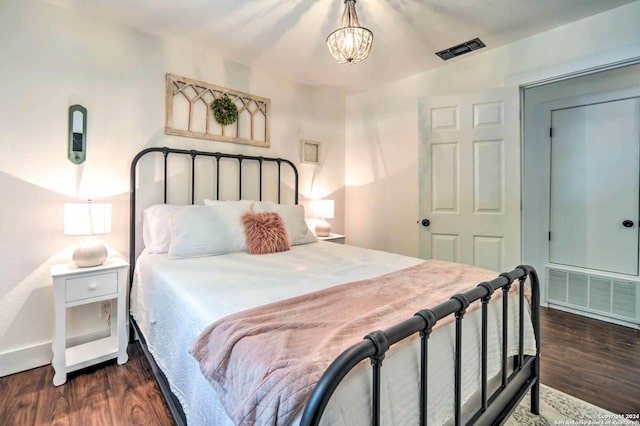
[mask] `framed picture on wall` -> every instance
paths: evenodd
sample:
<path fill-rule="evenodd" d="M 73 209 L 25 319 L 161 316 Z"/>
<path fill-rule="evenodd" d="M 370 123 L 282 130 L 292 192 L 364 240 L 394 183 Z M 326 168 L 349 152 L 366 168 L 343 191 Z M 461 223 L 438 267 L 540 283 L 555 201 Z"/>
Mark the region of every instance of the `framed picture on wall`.
<path fill-rule="evenodd" d="M 301 140 L 301 162 L 307 164 L 319 164 L 320 156 L 320 142 L 311 140 Z"/>

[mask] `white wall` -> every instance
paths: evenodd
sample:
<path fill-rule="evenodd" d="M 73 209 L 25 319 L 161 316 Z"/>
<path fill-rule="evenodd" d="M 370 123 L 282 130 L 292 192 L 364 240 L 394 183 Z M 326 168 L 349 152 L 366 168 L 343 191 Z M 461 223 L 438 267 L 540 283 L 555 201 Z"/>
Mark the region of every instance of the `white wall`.
<path fill-rule="evenodd" d="M 452 94 L 505 86 L 516 86 L 605 64 L 640 56 L 640 1 L 629 5 L 495 49 L 470 54 L 443 66 L 381 87 L 348 97 L 346 116 L 346 230 L 350 244 L 418 256 L 419 233 L 423 231 L 417 222 L 420 218 L 418 210 L 418 158 L 419 146 L 418 99 L 431 95 Z"/>
<path fill-rule="evenodd" d="M 112 251 L 127 256 L 128 240 L 128 214 L 129 164 L 135 153 L 148 146 L 169 146 L 291 158 L 298 163 L 300 139 L 320 140 L 323 148 L 322 162 L 319 166 L 299 165 L 301 189 L 303 196 L 330 196 L 336 200 L 335 232 L 344 231 L 344 134 L 345 96 L 339 93 L 305 86 L 227 60 L 218 52 L 176 41 L 164 41 L 94 17 L 77 15 L 70 11 L 36 0 L 5 0 L 0 3 L 0 80 L 3 86 L 0 101 L 0 189 L 0 376 L 51 362 L 50 344 L 53 324 L 53 298 L 49 265 L 70 261 L 70 247 L 79 242 L 79 237 L 63 236 L 62 213 L 64 202 L 91 198 L 113 202 L 113 232 L 103 238 Z M 271 149 L 164 135 L 165 73 L 177 74 L 270 98 L 272 107 Z M 68 107 L 77 103 L 88 108 L 87 161 L 78 167 L 67 160 Z M 97 319 L 97 307 L 71 313 L 70 334 L 81 336 L 107 327 Z"/>
<path fill-rule="evenodd" d="M 321 140 L 324 160 L 319 166 L 300 165 L 302 195 L 336 198 L 335 231 L 348 233 L 348 243 L 418 256 L 418 211 L 418 101 L 420 97 L 521 84 L 640 55 L 639 2 L 506 46 L 481 52 L 397 82 L 346 98 L 335 92 L 305 86 L 226 60 L 222 53 L 179 41 L 164 41 L 94 17 L 82 16 L 38 0 L 5 0 L 0 3 L 0 80 L 3 84 L 0 99 L 0 149 L 0 303 L 0 375 L 49 363 L 53 312 L 53 301 L 49 265 L 69 261 L 70 249 L 79 239 L 62 235 L 62 203 L 88 197 L 114 203 L 113 233 L 103 238 L 112 251 L 127 255 L 128 229 L 128 174 L 131 157 L 143 147 L 168 145 L 191 148 L 299 158 L 299 139 Z M 164 135 L 164 74 L 170 72 L 271 98 L 273 108 L 270 150 Z M 68 107 L 78 102 L 89 109 L 87 162 L 77 167 L 66 159 Z M 105 328 L 97 319 L 97 312 L 74 312 L 70 334 L 81 335 Z"/>

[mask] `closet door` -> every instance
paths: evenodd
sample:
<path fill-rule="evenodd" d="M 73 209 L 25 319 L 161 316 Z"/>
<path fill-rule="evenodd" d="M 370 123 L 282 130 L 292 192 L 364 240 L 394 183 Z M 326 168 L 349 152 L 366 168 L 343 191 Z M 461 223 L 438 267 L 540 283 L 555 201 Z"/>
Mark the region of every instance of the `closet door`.
<path fill-rule="evenodd" d="M 638 223 L 639 217 L 640 111 L 638 98 L 619 100 L 552 110 L 550 218 L 549 262 L 611 272 L 634 275 L 638 275 Z"/>

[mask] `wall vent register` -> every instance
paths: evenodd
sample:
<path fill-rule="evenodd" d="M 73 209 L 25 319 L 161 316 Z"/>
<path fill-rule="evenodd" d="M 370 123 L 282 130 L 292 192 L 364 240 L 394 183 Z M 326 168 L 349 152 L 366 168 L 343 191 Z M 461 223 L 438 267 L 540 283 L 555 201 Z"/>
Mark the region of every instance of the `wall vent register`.
<path fill-rule="evenodd" d="M 638 306 L 640 302 L 640 293 L 638 289 L 638 282 L 615 278 L 557 268 L 549 267 L 547 271 L 548 292 L 547 297 L 549 304 L 579 309 L 583 311 L 616 319 L 630 324 L 640 324 L 640 310 Z"/>

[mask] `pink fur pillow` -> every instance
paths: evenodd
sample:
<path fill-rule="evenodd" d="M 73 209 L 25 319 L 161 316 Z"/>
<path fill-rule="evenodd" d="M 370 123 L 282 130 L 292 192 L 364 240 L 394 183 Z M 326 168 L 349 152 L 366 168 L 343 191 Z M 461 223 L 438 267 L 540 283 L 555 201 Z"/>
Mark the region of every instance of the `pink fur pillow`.
<path fill-rule="evenodd" d="M 247 249 L 250 254 L 264 254 L 285 251 L 290 249 L 286 227 L 281 217 L 276 212 L 268 212 L 256 213 L 249 211 L 241 216 L 245 232 Z"/>

